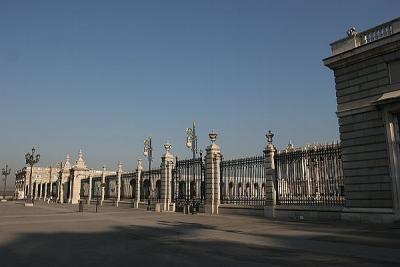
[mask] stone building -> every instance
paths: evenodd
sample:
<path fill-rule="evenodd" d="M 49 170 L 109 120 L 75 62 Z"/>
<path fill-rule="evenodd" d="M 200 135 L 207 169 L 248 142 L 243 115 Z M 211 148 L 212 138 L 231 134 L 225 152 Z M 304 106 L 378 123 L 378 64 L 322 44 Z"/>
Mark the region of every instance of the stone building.
<path fill-rule="evenodd" d="M 400 18 L 393 20 L 363 32 L 358 33 L 354 27 L 347 31 L 347 37 L 331 44 L 332 56 L 323 60 L 324 64 L 334 71 L 337 101 L 337 112 L 343 158 L 343 167 L 346 203 L 342 216 L 345 219 L 357 220 L 392 221 L 400 215 L 400 165 L 399 161 L 400 85 Z"/>
<path fill-rule="evenodd" d="M 92 170 L 87 167 L 84 160 L 82 151 L 79 151 L 78 158 L 75 165 L 71 165 L 69 155 L 67 155 L 66 160 L 62 167 L 33 167 L 32 169 L 31 194 L 34 200 L 43 200 L 52 197 L 53 200 L 62 203 L 70 203 L 75 204 L 79 201 L 81 193 L 81 182 L 82 180 L 103 175 L 115 175 L 116 171 L 106 171 L 104 167 L 103 170 Z M 30 167 L 28 166 L 16 172 L 15 192 L 16 198 L 23 199 L 28 196 L 29 187 Z"/>

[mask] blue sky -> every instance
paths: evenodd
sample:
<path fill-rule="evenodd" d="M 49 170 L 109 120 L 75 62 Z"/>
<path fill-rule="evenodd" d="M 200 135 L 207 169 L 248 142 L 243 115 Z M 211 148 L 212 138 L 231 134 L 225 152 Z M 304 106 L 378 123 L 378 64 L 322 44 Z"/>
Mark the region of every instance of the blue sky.
<path fill-rule="evenodd" d="M 65 158 L 67 152 L 75 162 L 79 148 L 83 149 L 89 167 L 98 168 L 105 164 L 109 169 L 116 169 L 118 160 L 123 161 L 125 170 L 135 169 L 135 160 L 142 157 L 143 138 L 152 135 L 156 165 L 163 151 L 162 144 L 169 140 L 173 146 L 173 152 L 181 158 L 190 157 L 190 152 L 185 146 L 185 129 L 196 119 L 200 141 L 199 146 L 204 149 L 209 142 L 207 134 L 214 128 L 219 133 L 218 140 L 226 159 L 261 154 L 265 143 L 264 133 L 270 129 L 275 133 L 275 144 L 282 149 L 291 139 L 297 147 L 306 143 L 332 141 L 338 138 L 333 72 L 323 66 L 322 59 L 330 55 L 330 43 L 345 36 L 348 28 L 353 25 L 361 31 L 397 17 L 400 1 L 210 1 L 10 1 L 0 0 L 0 82 L 2 126 L 0 132 L 0 168 L 7 163 L 15 170 L 24 166 L 24 155 L 34 145 L 42 155 L 40 166 L 54 165 Z"/>

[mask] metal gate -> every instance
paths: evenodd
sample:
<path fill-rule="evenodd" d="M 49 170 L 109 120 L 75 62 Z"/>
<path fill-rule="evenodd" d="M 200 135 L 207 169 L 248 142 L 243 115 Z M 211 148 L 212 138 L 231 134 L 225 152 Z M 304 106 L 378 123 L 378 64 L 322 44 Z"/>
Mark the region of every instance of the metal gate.
<path fill-rule="evenodd" d="M 176 211 L 183 211 L 184 205 L 190 205 L 199 211 L 200 206 L 204 205 L 205 197 L 205 170 L 202 156 L 198 158 L 183 160 L 179 160 L 176 157 L 176 162 L 175 167 L 173 171 L 172 192 L 172 199 L 174 200 L 176 207 Z"/>
<path fill-rule="evenodd" d="M 221 204 L 228 204 L 246 206 L 264 206 L 266 202 L 266 184 L 265 161 L 264 156 L 256 156 L 252 157 L 221 161 L 220 170 L 221 177 L 220 186 L 220 196 Z"/>

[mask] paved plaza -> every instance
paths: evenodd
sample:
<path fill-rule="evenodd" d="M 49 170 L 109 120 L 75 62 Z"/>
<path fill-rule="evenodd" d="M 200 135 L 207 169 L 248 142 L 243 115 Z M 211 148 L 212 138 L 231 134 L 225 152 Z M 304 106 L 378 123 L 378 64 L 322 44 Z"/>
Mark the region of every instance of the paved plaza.
<path fill-rule="evenodd" d="M 287 221 L 273 221 L 262 218 L 241 216 L 230 216 L 186 215 L 178 213 L 158 213 L 128 208 L 100 207 L 99 212 L 94 213 L 94 206 L 86 206 L 83 213 L 77 212 L 78 205 L 37 203 L 33 208 L 24 207 L 23 202 L 0 203 L 0 266 L 181 266 L 324 266 L 400 266 L 400 225 L 358 225 L 342 223 L 318 223 Z"/>

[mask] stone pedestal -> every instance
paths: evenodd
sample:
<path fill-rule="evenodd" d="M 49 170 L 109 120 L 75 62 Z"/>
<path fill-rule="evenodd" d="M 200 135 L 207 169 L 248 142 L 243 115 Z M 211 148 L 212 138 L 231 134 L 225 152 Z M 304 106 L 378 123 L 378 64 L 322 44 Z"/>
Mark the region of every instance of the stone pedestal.
<path fill-rule="evenodd" d="M 273 135 L 270 130 L 266 135 L 268 143 L 264 151 L 265 159 L 265 164 L 266 186 L 266 205 L 264 208 L 264 216 L 268 218 L 275 218 L 276 196 L 277 195 L 276 188 L 276 183 L 277 185 L 275 166 L 274 158 L 276 150 L 272 143 L 273 139 Z"/>
<path fill-rule="evenodd" d="M 117 199 L 115 203 L 116 207 L 120 206 L 119 205 L 121 194 L 121 182 L 122 168 L 122 164 L 120 161 L 118 165 L 117 176 L 117 183 L 116 187 L 117 191 Z"/>
<path fill-rule="evenodd" d="M 169 144 L 165 144 L 164 147 L 166 152 L 165 153 L 162 157 L 161 168 L 161 196 L 160 200 L 161 206 L 161 211 L 169 211 L 169 205 L 171 202 L 172 179 L 172 170 L 174 162 L 174 157 L 170 152 L 170 150 L 172 146 Z"/>
<path fill-rule="evenodd" d="M 143 169 L 142 165 L 142 161 L 140 158 L 137 162 L 136 177 L 135 195 L 134 202 L 134 208 L 139 208 L 140 196 L 140 189 L 141 173 Z"/>
<path fill-rule="evenodd" d="M 205 184 L 206 184 L 205 189 L 206 198 L 205 207 L 205 214 L 218 214 L 218 208 L 220 204 L 220 171 L 221 151 L 220 146 L 215 143 L 217 137 L 217 133 L 213 130 L 209 135 L 210 141 L 211 139 L 212 144 L 207 147 L 206 152 L 206 164 L 205 169 L 206 167 Z"/>

